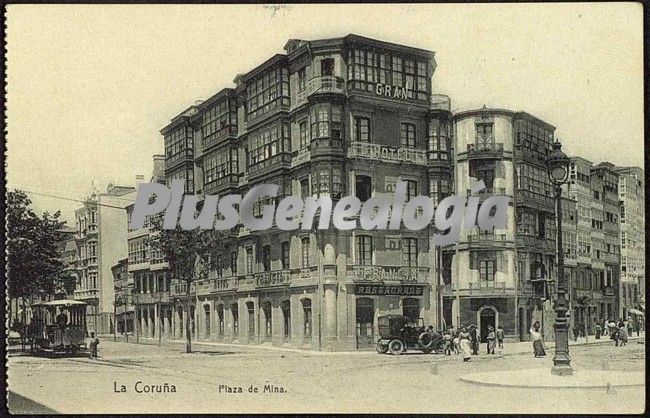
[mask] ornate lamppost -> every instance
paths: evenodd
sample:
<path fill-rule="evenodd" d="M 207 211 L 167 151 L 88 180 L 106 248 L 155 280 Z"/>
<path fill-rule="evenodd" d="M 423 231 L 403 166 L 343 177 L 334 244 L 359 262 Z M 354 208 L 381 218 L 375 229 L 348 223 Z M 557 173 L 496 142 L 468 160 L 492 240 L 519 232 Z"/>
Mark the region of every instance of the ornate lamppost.
<path fill-rule="evenodd" d="M 568 332 L 568 322 L 567 283 L 564 273 L 564 254 L 562 246 L 562 218 L 561 203 L 562 185 L 567 182 L 569 174 L 569 159 L 561 149 L 561 143 L 558 141 L 553 144 L 553 151 L 547 158 L 546 162 L 548 175 L 554 188 L 555 198 L 556 232 L 556 248 L 558 283 L 557 288 L 557 297 L 554 308 L 556 316 L 554 325 L 555 333 L 555 352 L 553 360 L 554 364 L 551 370 L 552 374 L 561 376 L 574 374 L 570 364 Z"/>

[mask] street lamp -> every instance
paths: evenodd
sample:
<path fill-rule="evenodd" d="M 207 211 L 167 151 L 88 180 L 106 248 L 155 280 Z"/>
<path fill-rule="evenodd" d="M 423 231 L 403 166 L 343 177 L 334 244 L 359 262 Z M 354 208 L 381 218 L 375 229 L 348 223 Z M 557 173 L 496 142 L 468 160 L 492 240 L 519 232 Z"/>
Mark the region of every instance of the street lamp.
<path fill-rule="evenodd" d="M 569 159 L 561 149 L 561 143 L 558 141 L 553 144 L 553 151 L 546 159 L 547 171 L 551 182 L 554 187 L 555 199 L 556 231 L 556 249 L 558 280 L 557 289 L 557 298 L 554 309 L 556 315 L 554 327 L 555 331 L 555 352 L 553 360 L 554 364 L 551 370 L 552 374 L 561 376 L 574 374 L 570 362 L 568 336 L 567 297 L 567 285 L 564 273 L 564 255 L 562 245 L 562 224 L 561 197 L 562 191 L 561 186 L 567 182 L 569 173 Z"/>

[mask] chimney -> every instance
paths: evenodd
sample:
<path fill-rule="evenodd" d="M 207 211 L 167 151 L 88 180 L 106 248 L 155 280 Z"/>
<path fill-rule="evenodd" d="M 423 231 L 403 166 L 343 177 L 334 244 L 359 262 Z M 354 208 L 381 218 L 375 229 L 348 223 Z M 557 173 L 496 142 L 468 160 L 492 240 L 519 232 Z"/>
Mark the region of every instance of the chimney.
<path fill-rule="evenodd" d="M 141 174 L 137 174 L 135 177 L 135 184 L 136 186 L 141 183 L 144 183 L 145 181 L 145 176 Z"/>

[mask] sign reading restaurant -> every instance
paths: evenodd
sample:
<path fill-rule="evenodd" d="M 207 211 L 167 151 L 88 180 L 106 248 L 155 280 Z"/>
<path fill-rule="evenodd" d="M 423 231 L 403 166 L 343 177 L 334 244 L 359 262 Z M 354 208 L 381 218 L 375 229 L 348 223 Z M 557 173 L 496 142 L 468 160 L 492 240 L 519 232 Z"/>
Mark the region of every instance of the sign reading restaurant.
<path fill-rule="evenodd" d="M 376 295 L 399 296 L 423 296 L 423 286 L 415 285 L 397 285 L 393 286 L 389 285 L 355 285 L 355 295 Z"/>
<path fill-rule="evenodd" d="M 375 93 L 380 96 L 388 97 L 393 98 L 405 99 L 405 100 L 409 98 L 408 91 L 409 93 L 409 87 L 407 82 L 404 87 L 396 86 L 386 85 L 382 83 L 377 83 L 375 87 Z"/>

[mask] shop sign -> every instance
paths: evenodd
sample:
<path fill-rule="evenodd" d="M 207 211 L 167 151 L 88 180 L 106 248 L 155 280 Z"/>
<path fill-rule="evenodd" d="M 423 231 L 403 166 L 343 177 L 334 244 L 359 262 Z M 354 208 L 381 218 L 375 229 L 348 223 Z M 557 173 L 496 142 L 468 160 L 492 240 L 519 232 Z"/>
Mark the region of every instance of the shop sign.
<path fill-rule="evenodd" d="M 377 83 L 375 87 L 375 93 L 379 96 L 387 97 L 392 98 L 405 99 L 405 100 L 409 98 L 409 87 L 407 82 L 404 87 L 396 86 L 386 85 L 382 83 Z"/>
<path fill-rule="evenodd" d="M 393 286 L 389 285 L 377 285 L 374 284 L 370 285 L 355 285 L 355 295 L 375 295 L 398 296 L 422 296 L 424 288 L 423 286 L 411 285 L 397 285 Z"/>

